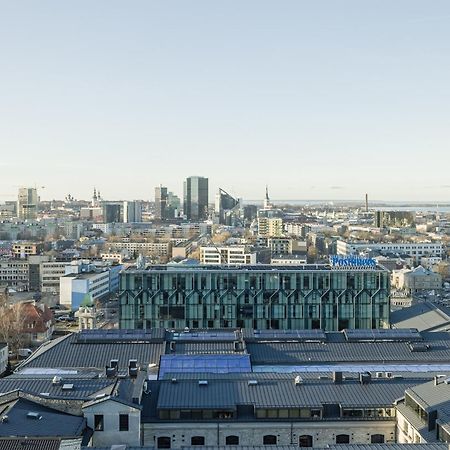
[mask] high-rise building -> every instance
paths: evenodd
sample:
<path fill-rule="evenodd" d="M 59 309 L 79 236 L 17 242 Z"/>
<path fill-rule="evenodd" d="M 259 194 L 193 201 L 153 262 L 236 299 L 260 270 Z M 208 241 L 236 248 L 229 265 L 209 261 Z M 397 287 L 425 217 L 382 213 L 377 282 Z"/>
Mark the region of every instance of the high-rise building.
<path fill-rule="evenodd" d="M 188 220 L 205 220 L 208 216 L 208 178 L 195 176 L 191 177 L 188 177 L 184 183 L 184 214 Z"/>
<path fill-rule="evenodd" d="M 19 188 L 18 194 L 17 209 L 17 214 L 20 219 L 25 220 L 33 220 L 37 218 L 38 206 L 38 197 L 36 188 Z"/>
<path fill-rule="evenodd" d="M 120 203 L 114 202 L 103 202 L 103 222 L 106 223 L 118 223 L 122 222 L 122 206 Z"/>
<path fill-rule="evenodd" d="M 139 201 L 123 201 L 123 223 L 135 223 L 142 222 L 142 203 Z"/>
<path fill-rule="evenodd" d="M 235 218 L 239 216 L 239 201 L 233 197 L 224 190 L 219 187 L 219 191 L 216 195 L 215 208 L 215 215 L 219 224 L 229 225 L 233 225 L 233 217 Z"/>
<path fill-rule="evenodd" d="M 168 218 L 166 208 L 167 210 L 168 196 L 168 188 L 161 185 L 155 188 L 155 218 L 158 219 L 163 220 Z"/>

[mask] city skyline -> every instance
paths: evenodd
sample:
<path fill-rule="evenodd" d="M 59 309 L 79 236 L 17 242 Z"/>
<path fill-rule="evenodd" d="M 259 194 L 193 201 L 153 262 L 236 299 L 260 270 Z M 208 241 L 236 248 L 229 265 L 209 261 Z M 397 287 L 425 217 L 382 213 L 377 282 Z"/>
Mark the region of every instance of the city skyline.
<path fill-rule="evenodd" d="M 374 200 L 448 202 L 450 189 L 446 167 L 450 161 L 448 119 L 450 115 L 449 88 L 450 4 L 441 0 L 426 4 L 419 1 L 380 2 L 370 5 L 350 0 L 343 5 L 329 3 L 232 1 L 220 5 L 207 2 L 134 2 L 132 8 L 118 1 L 79 2 L 73 5 L 49 0 L 27 5 L 3 2 L 0 6 L 1 52 L 5 67 L 0 73 L 0 140 L 1 160 L 0 201 L 16 198 L 17 186 L 43 185 L 42 199 L 62 198 L 70 192 L 78 198 L 89 198 L 92 184 L 100 186 L 105 198 L 151 198 L 154 186 L 161 184 L 181 195 L 183 178 L 198 174 L 211 179 L 210 193 L 220 188 L 247 199 L 260 199 L 262 186 L 269 183 L 272 199 L 355 200 L 367 191 Z"/>

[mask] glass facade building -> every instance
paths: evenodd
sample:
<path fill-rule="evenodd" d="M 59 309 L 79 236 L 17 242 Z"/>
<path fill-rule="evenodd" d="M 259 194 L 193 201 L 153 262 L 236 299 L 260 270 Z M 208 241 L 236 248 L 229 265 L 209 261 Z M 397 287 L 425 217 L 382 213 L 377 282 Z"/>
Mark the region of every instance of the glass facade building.
<path fill-rule="evenodd" d="M 184 183 L 184 214 L 188 220 L 204 220 L 208 218 L 208 178 L 194 176 L 186 179 Z"/>
<path fill-rule="evenodd" d="M 215 266 L 176 267 L 170 266 L 152 266 L 144 270 L 129 268 L 121 273 L 119 306 L 120 327 L 124 329 L 169 328 L 244 328 L 267 329 L 320 329 L 331 331 L 353 328 L 360 329 L 383 328 L 389 325 L 389 305 L 390 285 L 389 272 L 382 267 L 362 269 L 354 268 L 336 269 L 329 265 L 307 265 L 303 266 L 247 266 L 243 267 Z"/>

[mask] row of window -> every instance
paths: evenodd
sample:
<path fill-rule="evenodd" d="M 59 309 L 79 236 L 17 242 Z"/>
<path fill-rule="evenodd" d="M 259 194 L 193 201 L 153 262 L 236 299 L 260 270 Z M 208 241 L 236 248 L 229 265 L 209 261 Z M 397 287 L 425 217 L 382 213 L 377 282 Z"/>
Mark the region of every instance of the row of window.
<path fill-rule="evenodd" d="M 157 438 L 157 449 L 171 449 L 171 438 L 167 436 L 161 436 Z M 299 447 L 312 447 L 314 439 L 312 435 L 300 435 L 298 442 Z M 278 436 L 269 434 L 263 436 L 263 445 L 278 445 Z M 350 443 L 351 436 L 348 434 L 339 434 L 335 436 L 335 444 L 346 444 Z M 191 436 L 191 446 L 205 446 L 205 436 Z M 228 435 L 225 439 L 225 445 L 240 445 L 240 438 L 236 435 Z M 373 434 L 371 437 L 371 443 L 385 443 L 385 436 L 382 434 Z"/>
<path fill-rule="evenodd" d="M 128 414 L 119 414 L 119 420 L 118 427 L 119 431 L 129 431 L 129 418 Z M 104 416 L 102 415 L 94 415 L 94 430 L 97 431 L 103 431 L 105 430 L 104 425 Z"/>

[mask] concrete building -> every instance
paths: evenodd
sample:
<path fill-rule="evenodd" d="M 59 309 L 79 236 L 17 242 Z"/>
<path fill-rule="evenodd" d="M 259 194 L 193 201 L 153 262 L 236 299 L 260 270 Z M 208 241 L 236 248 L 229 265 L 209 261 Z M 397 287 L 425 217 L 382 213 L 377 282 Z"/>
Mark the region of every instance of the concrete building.
<path fill-rule="evenodd" d="M 34 220 L 37 218 L 38 208 L 38 197 L 36 188 L 19 188 L 18 194 L 17 207 L 17 214 L 19 219 L 24 220 Z"/>
<path fill-rule="evenodd" d="M 94 300 L 100 299 L 117 290 L 119 282 L 119 275 L 122 265 L 100 267 L 88 262 L 73 262 L 71 265 L 66 267 L 66 274 L 60 278 L 60 304 L 68 307 L 73 310 L 77 310 L 86 296 L 90 296 Z"/>
<path fill-rule="evenodd" d="M 29 265 L 28 261 L 24 260 L 10 258 L 8 259 L 0 259 L 0 285 L 2 288 L 6 287 L 11 287 L 17 290 L 28 290 L 29 286 Z"/>
<path fill-rule="evenodd" d="M 149 242 L 145 241 L 139 242 L 133 242 L 128 240 L 124 240 L 121 242 L 117 242 L 111 243 L 111 248 L 117 251 L 126 251 L 130 255 L 135 255 L 142 254 L 148 256 L 169 256 L 171 252 L 172 245 L 170 241 L 154 242 Z"/>
<path fill-rule="evenodd" d="M 442 258 L 443 252 L 443 243 L 427 242 L 397 242 L 393 243 L 381 242 L 371 242 L 361 241 L 349 242 L 342 240 L 337 240 L 337 254 L 345 256 L 355 255 L 364 252 L 376 250 L 382 252 L 405 254 L 409 255 L 414 258 L 415 263 L 420 263 L 422 257 L 431 258 Z"/>
<path fill-rule="evenodd" d="M 230 265 L 242 265 L 249 264 L 253 265 L 256 264 L 256 253 L 251 251 L 247 246 L 239 246 L 218 246 L 200 247 L 200 264 L 215 265 L 221 264 Z"/>
<path fill-rule="evenodd" d="M 33 255 L 37 255 L 41 253 L 43 249 L 43 244 L 34 242 L 23 241 L 19 241 L 12 244 L 11 250 L 13 257 L 22 259 L 26 259 L 29 256 Z"/>
<path fill-rule="evenodd" d="M 170 266 L 151 266 L 145 270 L 137 270 L 131 267 L 121 273 L 120 284 L 120 327 L 126 329 L 163 327 L 168 328 L 228 328 L 239 327 L 263 329 L 313 329 L 336 330 L 347 328 L 362 328 L 366 329 L 387 327 L 389 323 L 389 272 L 381 267 L 341 267 L 326 265 L 287 266 L 280 268 L 262 265 L 237 267 L 221 266 L 174 267 Z"/>
<path fill-rule="evenodd" d="M 391 285 L 397 289 L 405 290 L 409 293 L 414 293 L 425 290 L 442 290 L 442 276 L 438 273 L 436 273 L 421 266 L 419 266 L 413 269 L 408 269 L 406 268 L 392 271 Z"/>
<path fill-rule="evenodd" d="M 283 219 L 279 217 L 268 217 L 259 215 L 257 221 L 257 230 L 258 236 L 267 238 L 272 237 L 279 237 L 283 236 Z"/>
<path fill-rule="evenodd" d="M 231 226 L 231 225 L 235 225 L 236 221 L 239 220 L 240 210 L 240 202 L 225 191 L 221 188 L 219 188 L 219 192 L 216 194 L 215 203 L 215 218 L 217 223 L 219 224 Z"/>
<path fill-rule="evenodd" d="M 40 262 L 40 282 L 41 286 L 40 288 L 41 292 L 46 293 L 59 293 L 60 289 L 60 278 L 65 275 L 66 271 L 66 266 L 70 264 L 68 261 L 50 261 L 46 262 Z"/>
<path fill-rule="evenodd" d="M 208 178 L 193 176 L 187 178 L 184 183 L 184 214 L 188 220 L 197 221 L 207 220 L 208 216 Z"/>

